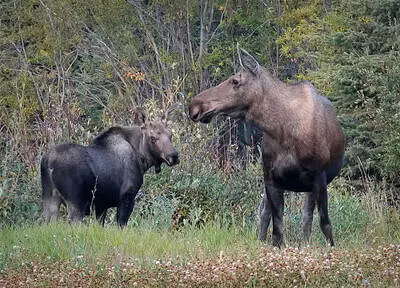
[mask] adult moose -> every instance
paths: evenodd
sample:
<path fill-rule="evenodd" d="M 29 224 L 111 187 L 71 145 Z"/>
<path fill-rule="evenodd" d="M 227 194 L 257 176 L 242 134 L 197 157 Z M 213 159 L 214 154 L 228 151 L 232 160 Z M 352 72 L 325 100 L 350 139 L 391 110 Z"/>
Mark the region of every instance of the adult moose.
<path fill-rule="evenodd" d="M 103 225 L 108 207 L 117 207 L 117 220 L 119 227 L 123 228 L 127 223 L 135 203 L 135 197 L 142 185 L 144 173 L 150 168 L 154 166 L 157 174 L 161 171 L 161 164 L 165 163 L 170 166 L 179 164 L 179 156 L 171 141 L 171 130 L 167 127 L 173 108 L 167 110 L 161 121 L 149 122 L 144 114 L 140 109 L 136 109 L 135 116 L 135 125 L 131 127 L 112 127 L 96 137 L 91 146 L 84 146 L 73 143 L 66 143 L 55 146 L 43 156 L 41 163 L 42 196 L 44 203 L 44 217 L 47 222 L 57 219 L 60 205 L 63 202 L 67 207 L 69 221 L 80 221 L 94 208 L 95 215 Z"/>
<path fill-rule="evenodd" d="M 307 242 L 310 236 L 314 209 L 317 204 L 320 220 L 320 227 L 330 245 L 334 245 L 331 224 L 328 214 L 328 205 L 327 186 L 339 172 L 343 164 L 344 158 L 344 137 L 332 105 L 329 100 L 318 94 L 311 83 L 304 81 L 293 84 L 286 84 L 275 78 L 264 68 L 246 51 L 238 47 L 239 59 L 242 69 L 237 73 L 218 85 L 202 92 L 192 99 L 189 109 L 191 119 L 195 122 L 209 123 L 214 116 L 221 114 L 252 121 L 263 131 L 262 153 L 265 193 L 260 206 L 260 220 L 259 239 L 264 241 L 271 218 L 273 222 L 272 240 L 274 245 L 279 247 L 284 246 L 282 221 L 284 204 L 284 190 L 299 192 L 306 192 L 306 200 L 303 208 L 302 225 L 304 238 Z"/>

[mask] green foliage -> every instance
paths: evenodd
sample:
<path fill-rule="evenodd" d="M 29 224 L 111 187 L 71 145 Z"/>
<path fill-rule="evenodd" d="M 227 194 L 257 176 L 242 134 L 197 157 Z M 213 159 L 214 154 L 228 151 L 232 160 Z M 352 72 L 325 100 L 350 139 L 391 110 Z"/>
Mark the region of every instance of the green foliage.
<path fill-rule="evenodd" d="M 282 16 L 281 23 L 288 28 L 278 39 L 283 56 L 296 58 L 303 74 L 297 77 L 310 80 L 318 86 L 322 93 L 326 94 L 334 103 L 341 119 L 347 138 L 346 175 L 352 178 L 361 178 L 361 168 L 364 173 L 372 174 L 379 178 L 387 177 L 392 181 L 399 182 L 398 150 L 396 138 L 398 133 L 397 120 L 399 96 L 399 71 L 397 63 L 400 55 L 399 36 L 400 26 L 398 22 L 399 12 L 399 5 L 397 1 L 360 1 L 344 0 L 334 4 L 332 11 L 325 12 L 321 9 L 322 1 L 313 1 L 299 6 L 289 5 Z"/>
<path fill-rule="evenodd" d="M 180 101 L 185 109 L 174 122 L 174 141 L 182 156 L 180 165 L 173 168 L 164 168 L 162 174 L 147 173 L 143 188 L 146 196 L 137 206 L 130 225 L 136 228 L 152 224 L 160 229 L 197 227 L 212 221 L 215 225 L 252 228 L 255 222 L 257 206 L 263 189 L 260 163 L 251 164 L 245 159 L 233 164 L 230 171 L 219 170 L 218 149 L 220 126 L 218 120 L 207 127 L 190 123 L 185 112 L 190 99 L 202 89 L 226 79 L 238 65 L 235 47 L 237 43 L 252 53 L 262 64 L 290 82 L 295 78 L 310 80 L 334 103 L 347 137 L 346 163 L 343 175 L 348 178 L 350 187 L 356 187 L 370 175 L 389 193 L 392 183 L 398 186 L 400 171 L 400 101 L 399 2 L 394 0 L 374 1 L 339 0 L 327 7 L 328 1 L 212 1 L 95 1 L 15 0 L 0 3 L 0 226 L 40 220 L 40 189 L 38 169 L 41 156 L 48 147 L 60 142 L 71 140 L 85 144 L 103 129 L 112 125 L 131 125 L 132 108 L 143 105 L 153 119 L 173 102 Z M 342 191 L 331 201 L 332 221 L 338 225 L 339 237 L 345 239 L 353 226 L 361 230 L 369 226 L 359 200 L 351 195 L 363 192 L 362 188 Z M 288 242 L 298 242 L 302 199 L 289 195 L 285 215 Z M 238 146 L 232 141 L 227 144 L 231 156 Z M 394 190 L 389 203 L 395 203 L 398 191 Z"/>
<path fill-rule="evenodd" d="M 274 51 L 274 38 L 276 34 L 270 20 L 273 16 L 273 10 L 267 6 L 260 3 L 252 1 L 238 2 L 229 2 L 224 1 L 219 8 L 222 20 L 218 27 L 218 33 L 211 36 L 210 43 L 210 52 L 206 57 L 203 64 L 204 68 L 209 70 L 213 76 L 212 82 L 217 83 L 229 76 L 234 72 L 231 68 L 239 66 L 236 62 L 237 57 L 236 44 L 238 43 L 253 54 L 262 63 L 266 63 L 270 62 L 269 55 Z"/>
<path fill-rule="evenodd" d="M 170 218 L 170 226 L 181 226 L 187 224 L 198 225 L 214 219 L 224 225 L 237 224 L 244 227 L 253 225 L 256 214 L 255 212 L 261 198 L 262 186 L 262 175 L 259 163 L 255 166 L 249 166 L 247 170 L 227 174 L 221 171 L 216 171 L 212 168 L 217 164 L 206 155 L 201 155 L 203 150 L 195 150 L 192 143 L 181 143 L 178 147 L 185 153 L 193 153 L 193 158 L 183 158 L 180 164 L 172 169 L 164 167 L 161 174 L 146 173 L 143 189 L 146 196 L 138 206 L 145 207 L 152 207 L 152 201 L 164 200 L 167 207 L 171 200 L 175 205 L 175 210 L 168 214 Z M 191 160 L 202 157 L 202 165 L 200 166 Z M 155 213 L 151 212 L 145 217 L 153 218 Z"/>

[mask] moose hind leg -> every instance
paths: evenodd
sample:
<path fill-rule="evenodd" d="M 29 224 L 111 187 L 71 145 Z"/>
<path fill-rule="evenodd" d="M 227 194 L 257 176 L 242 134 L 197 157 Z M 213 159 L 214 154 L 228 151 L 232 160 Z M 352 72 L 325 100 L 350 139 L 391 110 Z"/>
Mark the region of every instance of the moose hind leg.
<path fill-rule="evenodd" d="M 44 209 L 43 213 L 45 220 L 46 223 L 52 222 L 57 220 L 60 206 L 61 202 L 62 204 L 62 199 L 58 191 L 54 190 L 53 190 L 50 197 L 44 199 Z"/>
<path fill-rule="evenodd" d="M 317 202 L 318 210 L 320 218 L 320 225 L 321 229 L 324 234 L 326 239 L 330 246 L 334 246 L 334 244 L 332 232 L 332 228 L 330 220 L 328 213 L 328 201 L 327 186 L 325 172 L 322 172 L 318 178 L 314 186 L 315 190 L 317 194 Z"/>
<path fill-rule="evenodd" d="M 74 203 L 69 202 L 68 204 L 67 202 L 68 219 L 70 223 L 75 222 L 82 222 L 83 219 L 85 214 L 85 205 L 81 203 L 80 204 Z"/>
<path fill-rule="evenodd" d="M 312 227 L 313 215 L 316 203 L 316 198 L 315 196 L 316 194 L 312 192 L 307 192 L 306 195 L 306 199 L 303 208 L 302 220 L 302 224 L 303 236 L 306 243 L 308 244 L 311 233 Z"/>

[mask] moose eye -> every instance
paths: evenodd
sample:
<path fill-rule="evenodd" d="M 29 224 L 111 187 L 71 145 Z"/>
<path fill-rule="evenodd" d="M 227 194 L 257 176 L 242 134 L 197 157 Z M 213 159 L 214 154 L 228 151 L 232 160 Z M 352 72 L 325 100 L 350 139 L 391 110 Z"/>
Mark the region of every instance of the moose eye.
<path fill-rule="evenodd" d="M 150 139 L 152 142 L 156 142 L 156 138 L 153 136 L 151 136 Z"/>
<path fill-rule="evenodd" d="M 239 84 L 238 80 L 234 79 L 232 80 L 232 84 L 236 86 L 237 85 Z"/>

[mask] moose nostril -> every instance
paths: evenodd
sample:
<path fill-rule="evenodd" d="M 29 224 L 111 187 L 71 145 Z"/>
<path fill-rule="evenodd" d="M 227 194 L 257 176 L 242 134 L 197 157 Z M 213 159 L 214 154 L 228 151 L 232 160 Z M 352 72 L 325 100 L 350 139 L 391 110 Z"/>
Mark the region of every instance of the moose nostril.
<path fill-rule="evenodd" d="M 179 155 L 178 154 L 174 154 L 171 156 L 172 162 L 172 163 L 177 164 L 179 164 L 180 160 L 179 159 Z"/>
<path fill-rule="evenodd" d="M 193 107 L 192 109 L 192 106 L 189 112 L 191 119 L 194 121 L 198 120 L 200 113 L 200 109 L 197 107 Z"/>
<path fill-rule="evenodd" d="M 196 112 L 196 113 L 191 116 L 192 120 L 197 120 L 197 119 L 199 115 L 199 111 Z"/>

